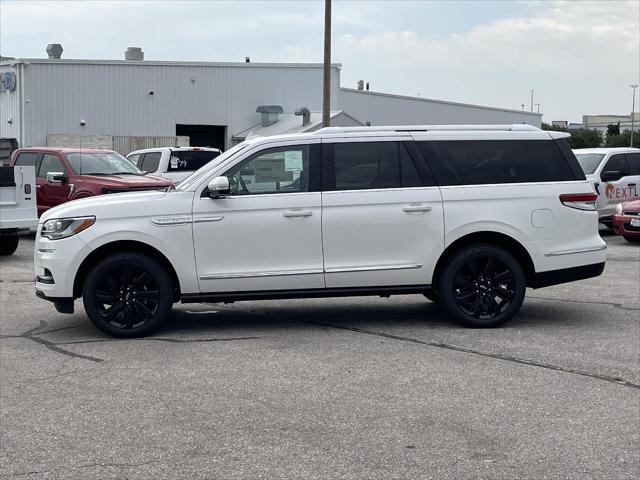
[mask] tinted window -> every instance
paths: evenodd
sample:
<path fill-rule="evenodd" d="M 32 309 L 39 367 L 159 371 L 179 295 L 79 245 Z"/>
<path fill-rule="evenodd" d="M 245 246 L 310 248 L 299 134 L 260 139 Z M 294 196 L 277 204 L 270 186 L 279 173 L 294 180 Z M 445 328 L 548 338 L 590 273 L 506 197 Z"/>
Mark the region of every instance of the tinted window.
<path fill-rule="evenodd" d="M 239 163 L 225 173 L 229 179 L 232 195 L 240 195 L 276 193 L 292 193 L 309 191 L 310 145 L 300 145 L 267 149 L 257 153 Z"/>
<path fill-rule="evenodd" d="M 604 157 L 604 154 L 586 153 L 575 153 L 576 157 L 581 167 L 585 174 L 593 174 L 596 170 Z"/>
<path fill-rule="evenodd" d="M 352 143 L 333 143 L 333 155 L 335 190 L 350 190 L 396 188 L 422 186 L 417 170 L 405 148 L 400 142 L 356 142 Z"/>
<path fill-rule="evenodd" d="M 628 163 L 625 154 L 617 154 L 613 155 L 608 159 L 606 164 L 602 171 L 619 171 L 624 177 L 630 174 Z"/>
<path fill-rule="evenodd" d="M 44 154 L 40 164 L 38 175 L 39 177 L 46 178 L 47 173 L 54 172 L 61 173 L 65 173 L 64 168 L 60 160 L 57 155 L 49 154 Z"/>
<path fill-rule="evenodd" d="M 464 185 L 570 181 L 577 179 L 558 147 L 553 141 L 539 140 L 471 140 L 469 141 L 428 141 L 418 142 L 419 147 L 432 170 L 439 185 Z"/>
<path fill-rule="evenodd" d="M 154 152 L 145 154 L 141 164 L 140 169 L 147 172 L 155 172 L 158 170 L 159 164 L 162 154 L 161 152 Z"/>
<path fill-rule="evenodd" d="M 630 171 L 630 174 L 635 175 L 640 175 L 640 152 L 636 153 L 627 153 L 626 155 Z"/>
<path fill-rule="evenodd" d="M 168 171 L 194 171 L 199 169 L 213 159 L 220 155 L 220 152 L 214 151 L 201 151 L 172 151 L 168 167 Z"/>
<path fill-rule="evenodd" d="M 19 166 L 35 166 L 38 158 L 40 154 L 36 152 L 25 152 L 19 154 L 14 165 Z"/>
<path fill-rule="evenodd" d="M 73 171 L 77 174 L 82 175 L 95 174 L 99 175 L 122 174 L 136 174 L 141 176 L 142 172 L 128 160 L 118 153 L 114 152 L 100 153 L 86 152 L 68 153 L 66 157 Z"/>

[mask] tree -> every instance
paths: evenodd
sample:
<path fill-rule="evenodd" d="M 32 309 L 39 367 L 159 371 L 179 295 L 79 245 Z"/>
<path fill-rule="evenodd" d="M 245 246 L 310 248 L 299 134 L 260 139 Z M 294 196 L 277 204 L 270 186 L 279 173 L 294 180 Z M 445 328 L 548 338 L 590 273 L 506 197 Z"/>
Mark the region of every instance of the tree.
<path fill-rule="evenodd" d="M 607 137 L 620 135 L 620 124 L 619 122 L 616 124 L 609 124 L 607 127 Z"/>
<path fill-rule="evenodd" d="M 631 131 L 628 129 L 622 132 L 621 134 L 617 135 L 607 135 L 606 140 L 606 147 L 629 147 L 631 140 Z"/>
<path fill-rule="evenodd" d="M 581 148 L 589 148 L 600 147 L 603 142 L 603 136 L 601 132 L 597 130 L 581 128 L 582 129 L 570 130 L 571 137 L 568 138 L 569 145 L 572 149 Z"/>
<path fill-rule="evenodd" d="M 541 128 L 542 130 L 553 131 L 560 131 L 565 132 L 568 130 L 567 129 L 557 126 L 543 122 L 542 121 Z"/>

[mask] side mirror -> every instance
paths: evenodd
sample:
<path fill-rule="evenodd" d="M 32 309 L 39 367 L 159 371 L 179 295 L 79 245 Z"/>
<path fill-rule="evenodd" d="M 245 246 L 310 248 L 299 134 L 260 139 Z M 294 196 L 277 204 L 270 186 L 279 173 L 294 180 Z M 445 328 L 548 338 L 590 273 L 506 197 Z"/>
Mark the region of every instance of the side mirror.
<path fill-rule="evenodd" d="M 212 198 L 219 198 L 230 194 L 230 185 L 228 177 L 220 176 L 221 177 L 216 177 L 211 180 L 208 185 L 209 196 Z"/>
<path fill-rule="evenodd" d="M 64 172 L 47 172 L 46 177 L 47 181 L 51 183 L 64 183 L 66 176 Z"/>
<path fill-rule="evenodd" d="M 619 171 L 603 171 L 600 175 L 601 181 L 606 182 L 616 181 L 621 179 L 623 176 L 621 172 Z"/>

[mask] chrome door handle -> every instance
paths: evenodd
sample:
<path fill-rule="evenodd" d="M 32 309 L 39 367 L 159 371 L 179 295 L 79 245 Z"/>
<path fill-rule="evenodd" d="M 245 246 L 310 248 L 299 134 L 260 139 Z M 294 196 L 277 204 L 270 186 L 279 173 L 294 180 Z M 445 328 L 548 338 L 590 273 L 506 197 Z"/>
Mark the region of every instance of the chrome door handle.
<path fill-rule="evenodd" d="M 312 212 L 307 210 L 291 210 L 283 213 L 283 216 L 289 218 L 296 218 L 307 217 L 312 215 Z"/>
<path fill-rule="evenodd" d="M 35 187 L 37 188 L 41 188 L 41 185 L 36 184 Z"/>
<path fill-rule="evenodd" d="M 403 211 L 406 212 L 412 213 L 413 212 L 427 212 L 432 210 L 432 206 L 415 205 L 411 205 L 403 208 Z"/>

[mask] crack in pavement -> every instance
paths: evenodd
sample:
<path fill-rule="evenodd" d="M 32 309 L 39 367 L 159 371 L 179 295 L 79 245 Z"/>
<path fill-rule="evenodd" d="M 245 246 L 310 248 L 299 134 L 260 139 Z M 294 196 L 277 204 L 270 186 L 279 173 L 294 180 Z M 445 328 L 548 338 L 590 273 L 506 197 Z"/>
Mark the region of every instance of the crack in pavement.
<path fill-rule="evenodd" d="M 181 339 L 157 337 L 136 338 L 124 339 L 102 339 L 84 340 L 64 342 L 56 342 L 55 345 L 69 345 L 90 343 L 111 342 L 142 341 L 155 341 L 171 343 L 196 343 L 219 342 L 260 339 L 262 337 L 254 336 L 246 336 L 244 337 L 207 338 L 199 339 Z"/>
<path fill-rule="evenodd" d="M 158 463 L 160 460 L 153 460 L 137 463 L 91 463 L 68 467 L 61 467 L 47 470 L 31 471 L 20 472 L 4 474 L 0 474 L 0 477 L 15 477 L 19 476 L 40 474 L 54 472 L 63 470 L 66 471 L 77 469 L 94 468 L 107 468 L 112 467 L 120 469 L 125 477 L 126 478 L 125 470 L 128 468 L 148 465 Z"/>
<path fill-rule="evenodd" d="M 550 364 L 504 354 L 486 352 L 439 342 L 421 340 L 379 331 L 309 320 L 304 320 L 305 323 L 330 328 L 350 331 L 369 335 L 378 336 L 400 341 L 465 353 L 506 361 L 523 365 L 541 368 L 587 377 L 636 389 L 640 389 L 640 385 L 623 379 L 612 376 Z M 237 307 L 225 306 L 230 310 L 234 309 L 243 312 L 260 316 L 267 318 L 281 320 L 289 320 L 283 315 L 279 315 L 267 314 Z"/>
<path fill-rule="evenodd" d="M 525 299 L 532 299 L 553 301 L 567 303 L 587 304 L 604 305 L 612 306 L 623 310 L 640 311 L 640 308 L 630 307 L 625 306 L 621 303 L 607 302 L 596 301 L 582 300 L 562 299 L 547 297 L 542 297 L 527 295 Z"/>

